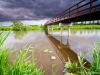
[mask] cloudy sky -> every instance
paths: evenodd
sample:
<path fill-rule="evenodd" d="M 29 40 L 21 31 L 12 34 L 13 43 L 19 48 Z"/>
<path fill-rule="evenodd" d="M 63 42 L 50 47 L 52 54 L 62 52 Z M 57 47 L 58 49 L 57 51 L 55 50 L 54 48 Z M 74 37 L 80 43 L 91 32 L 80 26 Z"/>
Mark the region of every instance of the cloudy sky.
<path fill-rule="evenodd" d="M 25 24 L 32 24 L 30 25 L 35 24 L 42 24 L 46 22 L 47 20 L 63 11 L 64 10 L 76 3 L 80 1 L 81 0 L 0 0 L 0 24 L 5 25 L 11 25 L 11 23 L 13 20 L 17 20 L 17 19 L 24 23 Z"/>

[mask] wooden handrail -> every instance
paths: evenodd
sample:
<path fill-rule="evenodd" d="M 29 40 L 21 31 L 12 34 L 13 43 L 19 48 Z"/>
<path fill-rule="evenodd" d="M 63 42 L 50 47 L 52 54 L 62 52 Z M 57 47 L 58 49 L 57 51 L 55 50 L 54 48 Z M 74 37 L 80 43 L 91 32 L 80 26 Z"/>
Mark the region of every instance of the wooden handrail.
<path fill-rule="evenodd" d="M 62 12 L 63 12 L 57 15 L 46 22 L 46 24 L 48 24 L 53 22 L 56 22 L 60 20 L 66 19 L 67 16 L 67 19 L 69 19 L 69 22 L 71 17 L 77 17 L 78 18 L 78 16 L 86 14 L 86 13 L 90 13 L 90 17 L 91 17 L 91 14 L 93 12 L 94 9 L 95 11 L 100 10 L 96 8 L 100 6 L 100 4 L 94 6 L 92 6 L 92 3 L 93 3 L 98 0 L 90 0 L 90 2 L 88 2 L 82 5 L 78 5 L 86 0 L 83 0 L 78 3 L 72 6 L 73 6 L 65 10 L 65 11 Z M 82 7 L 89 5 L 87 8 L 81 10 Z M 71 8 L 75 7 L 74 9 Z M 74 13 L 73 11 L 75 11 Z M 72 11 L 73 13 L 71 13 Z M 75 7 L 76 6 L 76 7 Z M 79 9 L 80 9 L 80 10 Z M 76 15 L 76 16 L 75 16 Z"/>

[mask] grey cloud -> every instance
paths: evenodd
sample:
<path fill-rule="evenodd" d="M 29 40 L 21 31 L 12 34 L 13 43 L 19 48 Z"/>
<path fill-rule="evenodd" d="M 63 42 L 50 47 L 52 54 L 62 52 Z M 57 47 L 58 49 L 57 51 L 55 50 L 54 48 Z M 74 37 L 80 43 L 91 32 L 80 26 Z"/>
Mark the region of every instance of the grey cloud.
<path fill-rule="evenodd" d="M 8 21 L 17 20 L 15 19 L 24 20 L 36 20 L 47 19 L 52 17 L 58 14 L 64 10 L 68 8 L 74 4 L 80 1 L 81 0 L 0 0 L 0 9 L 1 13 L 0 14 L 1 14 L 0 19 L 0 21 L 4 21 L 4 20 Z"/>

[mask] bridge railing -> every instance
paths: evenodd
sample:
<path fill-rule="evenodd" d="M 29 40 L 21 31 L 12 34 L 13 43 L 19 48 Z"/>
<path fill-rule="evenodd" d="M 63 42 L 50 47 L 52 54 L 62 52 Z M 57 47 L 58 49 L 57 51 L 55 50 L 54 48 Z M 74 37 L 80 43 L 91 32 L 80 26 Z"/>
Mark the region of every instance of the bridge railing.
<path fill-rule="evenodd" d="M 89 13 L 90 14 L 90 18 L 91 18 L 91 13 L 100 10 L 100 4 L 97 4 L 97 5 L 92 5 L 93 3 L 96 2 L 97 0 L 90 0 L 90 1 L 85 3 L 85 4 L 82 4 L 85 0 L 83 0 L 78 3 L 72 6 L 73 6 L 62 12 L 63 12 L 57 15 L 46 22 L 45 25 L 52 24 L 57 22 L 60 22 L 66 19 L 68 19 L 69 21 L 69 23 L 71 18 L 77 17 L 77 20 L 78 20 L 78 16 L 84 15 Z M 85 7 L 87 7 L 85 8 Z M 80 5 L 81 4 L 81 5 Z"/>

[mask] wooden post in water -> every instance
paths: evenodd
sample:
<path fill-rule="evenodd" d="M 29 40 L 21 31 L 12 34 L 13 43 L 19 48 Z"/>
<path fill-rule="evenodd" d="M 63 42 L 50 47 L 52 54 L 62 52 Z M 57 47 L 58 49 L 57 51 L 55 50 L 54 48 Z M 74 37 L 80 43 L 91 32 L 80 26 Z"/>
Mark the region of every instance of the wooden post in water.
<path fill-rule="evenodd" d="M 53 24 L 52 26 L 52 36 L 53 34 Z"/>
<path fill-rule="evenodd" d="M 68 26 L 68 37 L 70 37 L 70 26 Z"/>
<path fill-rule="evenodd" d="M 47 27 L 49 33 L 49 24 Z"/>
<path fill-rule="evenodd" d="M 62 45 L 62 36 L 60 36 L 60 45 Z"/>
<path fill-rule="evenodd" d="M 62 36 L 63 30 L 63 26 L 61 26 L 60 32 L 60 36 Z"/>
<path fill-rule="evenodd" d="M 70 26 L 72 26 L 72 23 L 59 23 L 60 29 L 61 27 L 60 32 L 60 36 L 62 36 L 63 28 L 63 26 L 67 26 L 68 28 L 68 38 L 70 35 Z"/>
<path fill-rule="evenodd" d="M 53 30 L 53 24 L 52 26 L 52 32 Z"/>
<path fill-rule="evenodd" d="M 63 31 L 63 27 L 62 23 L 59 23 L 60 29 L 60 36 L 62 36 Z"/>

